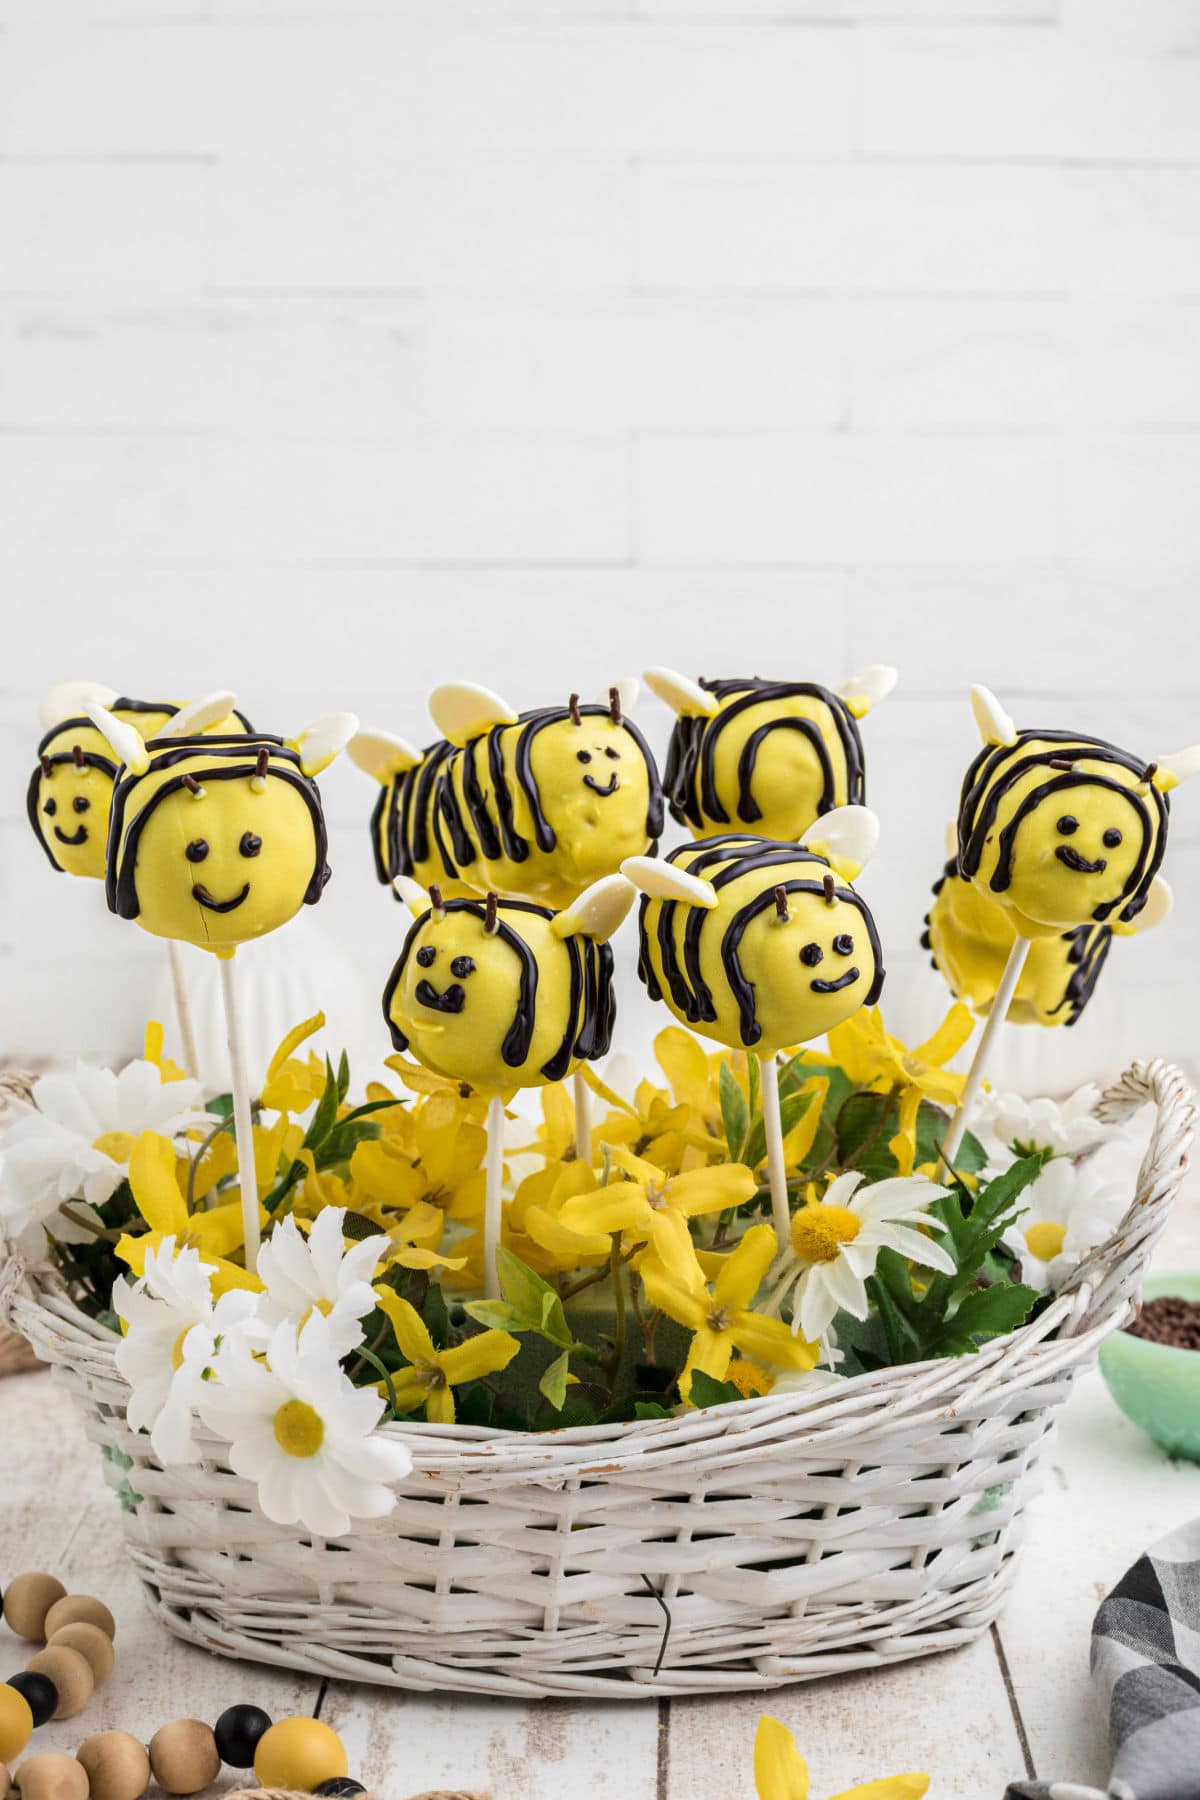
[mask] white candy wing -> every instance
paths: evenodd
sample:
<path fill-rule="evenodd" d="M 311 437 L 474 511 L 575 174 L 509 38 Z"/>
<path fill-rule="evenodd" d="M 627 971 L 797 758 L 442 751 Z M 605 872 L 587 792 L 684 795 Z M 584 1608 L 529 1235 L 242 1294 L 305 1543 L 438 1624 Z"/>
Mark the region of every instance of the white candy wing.
<path fill-rule="evenodd" d="M 423 759 L 421 751 L 404 739 L 389 733 L 360 729 L 346 747 L 350 760 L 365 773 L 386 786 L 393 778 L 418 766 Z"/>
<path fill-rule="evenodd" d="M 880 664 L 870 666 L 843 682 L 837 691 L 856 718 L 863 718 L 876 706 L 889 696 L 898 682 L 898 672 L 893 666 Z"/>
<path fill-rule="evenodd" d="M 621 874 L 637 888 L 653 899 L 678 901 L 708 910 L 718 905 L 718 894 L 712 884 L 664 860 L 643 856 L 626 858 L 621 865 Z"/>
<path fill-rule="evenodd" d="M 1163 755 L 1155 759 L 1154 785 L 1164 792 L 1168 792 L 1176 786 L 1200 772 L 1200 745 L 1192 745 L 1178 752 Z"/>
<path fill-rule="evenodd" d="M 806 830 L 799 840 L 802 845 L 823 856 L 850 880 L 855 879 L 873 855 L 879 839 L 880 823 L 877 815 L 866 806 L 844 806 L 822 815 Z"/>
<path fill-rule="evenodd" d="M 347 712 L 329 714 L 320 718 L 290 741 L 291 747 L 299 752 L 302 771 L 309 776 L 314 776 L 326 768 L 351 741 L 359 730 L 359 720 L 355 714 Z"/>
<path fill-rule="evenodd" d="M 413 878 L 399 874 L 392 881 L 392 887 L 414 918 L 421 916 L 430 909 L 431 901 L 428 892 Z"/>
<path fill-rule="evenodd" d="M 714 696 L 694 680 L 668 668 L 658 667 L 644 671 L 643 678 L 647 687 L 680 717 L 712 717 L 719 709 L 719 703 Z"/>
<path fill-rule="evenodd" d="M 970 688 L 970 698 L 973 714 L 984 745 L 1011 745 L 1017 741 L 1017 730 L 1013 721 L 992 692 L 984 686 L 976 684 Z"/>
<path fill-rule="evenodd" d="M 143 775 L 150 764 L 143 738 L 132 725 L 119 719 L 104 706 L 93 702 L 85 710 L 93 723 L 110 745 L 118 761 L 136 775 Z"/>
<path fill-rule="evenodd" d="M 179 708 L 162 729 L 159 735 L 169 737 L 181 737 L 202 732 L 227 717 L 233 710 L 236 704 L 236 695 L 231 691 L 218 691 L 187 703 Z"/>
<path fill-rule="evenodd" d="M 99 682 L 80 680 L 61 683 L 48 690 L 39 705 L 39 721 L 45 733 L 69 718 L 84 716 L 92 703 L 109 709 L 118 697 L 116 691 Z"/>
<path fill-rule="evenodd" d="M 575 935 L 587 936 L 599 942 L 605 942 L 614 934 L 626 917 L 634 901 L 636 889 L 625 875 L 618 873 L 598 879 L 569 907 L 555 917 L 550 928 L 557 937 L 564 938 Z"/>
<path fill-rule="evenodd" d="M 442 736 L 455 745 L 461 747 L 495 726 L 515 723 L 518 715 L 504 699 L 486 687 L 468 683 L 447 683 L 439 686 L 430 695 L 428 704 L 431 717 Z"/>

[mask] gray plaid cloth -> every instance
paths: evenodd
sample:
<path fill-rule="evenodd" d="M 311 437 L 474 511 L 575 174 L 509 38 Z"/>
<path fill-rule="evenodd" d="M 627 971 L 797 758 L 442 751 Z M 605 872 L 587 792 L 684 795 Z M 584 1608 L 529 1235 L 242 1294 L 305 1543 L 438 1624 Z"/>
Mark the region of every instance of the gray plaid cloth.
<path fill-rule="evenodd" d="M 1200 1800 L 1200 1522 L 1199 1518 L 1169 1534 L 1138 1559 L 1101 1605 L 1092 1626 L 1091 1668 L 1094 1681 L 1107 1703 L 1113 1765 L 1106 1794 L 1068 1782 L 1023 1782 L 1009 1786 L 1004 1800 Z"/>

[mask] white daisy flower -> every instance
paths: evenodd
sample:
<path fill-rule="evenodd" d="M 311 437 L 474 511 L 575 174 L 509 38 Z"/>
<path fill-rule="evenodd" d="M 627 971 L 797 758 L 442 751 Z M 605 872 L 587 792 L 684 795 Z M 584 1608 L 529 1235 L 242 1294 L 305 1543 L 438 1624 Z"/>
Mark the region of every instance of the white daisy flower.
<path fill-rule="evenodd" d="M 1005 1233 L 1002 1241 L 1020 1261 L 1020 1281 L 1041 1293 L 1058 1291 L 1086 1252 L 1105 1241 L 1119 1223 L 1128 1205 L 1129 1189 L 1100 1182 L 1092 1165 L 1076 1164 L 1065 1158 L 1054 1158 L 1022 1194 L 1018 1204 L 1027 1209 Z"/>
<path fill-rule="evenodd" d="M 256 1483 L 263 1513 L 276 1524 L 297 1524 L 324 1538 L 345 1535 L 353 1518 L 378 1518 L 390 1513 L 396 1500 L 392 1485 L 410 1472 L 413 1463 L 407 1448 L 375 1432 L 384 1408 L 375 1390 L 354 1388 L 342 1370 L 326 1317 L 314 1311 L 301 1331 L 292 1321 L 279 1325 L 271 1337 L 265 1362 L 256 1355 L 244 1332 L 234 1332 L 223 1341 L 215 1366 L 216 1380 L 205 1381 L 198 1405 L 205 1424 L 229 1443 L 228 1463 L 236 1473 Z"/>
<path fill-rule="evenodd" d="M 1127 1135 L 1121 1126 L 1104 1123 L 1095 1117 L 1094 1109 L 1100 1098 L 1100 1089 L 1093 1084 L 1086 1084 L 1061 1103 L 1045 1098 L 1029 1100 L 1012 1093 L 990 1095 L 980 1104 L 972 1129 L 989 1150 L 989 1163 L 999 1171 L 1011 1164 L 1012 1159 L 1040 1151 L 1056 1157 L 1074 1157 L 1088 1153 L 1106 1143 L 1121 1140 Z"/>
<path fill-rule="evenodd" d="M 346 1248 L 344 1237 L 345 1208 L 328 1207 L 320 1213 L 306 1238 L 292 1217 L 286 1218 L 263 1244 L 256 1269 L 266 1288 L 257 1317 L 269 1333 L 285 1321 L 301 1326 L 314 1309 L 327 1317 L 331 1339 L 342 1356 L 359 1345 L 363 1338 L 362 1320 L 377 1304 L 370 1284 L 384 1251 L 389 1247 L 387 1237 L 375 1235 Z"/>
<path fill-rule="evenodd" d="M 128 1173 L 129 1156 L 140 1134 L 149 1129 L 168 1138 L 212 1122 L 203 1109 L 200 1083 L 188 1079 L 164 1084 L 157 1064 L 138 1059 L 117 1073 L 79 1063 L 73 1072 L 46 1075 L 35 1084 L 32 1109 L 12 1123 L 0 1139 L 0 1230 L 31 1259 L 45 1254 L 47 1231 L 63 1241 L 78 1241 L 89 1234 L 60 1212 L 63 1202 L 78 1201 L 77 1213 L 105 1204 Z"/>
<path fill-rule="evenodd" d="M 157 1250 L 147 1250 L 143 1277 L 134 1284 L 119 1276 L 113 1286 L 113 1308 L 128 1328 L 116 1352 L 116 1366 L 131 1388 L 126 1417 L 133 1430 L 148 1430 L 155 1453 L 164 1464 L 194 1461 L 199 1453 L 193 1433 L 193 1408 L 221 1338 L 251 1316 L 259 1296 L 245 1290 L 230 1291 L 213 1304 L 210 1288 L 215 1271 L 190 1247 L 176 1252 L 176 1239 L 168 1236 Z"/>
<path fill-rule="evenodd" d="M 924 1224 L 939 1230 L 944 1228 L 937 1219 L 928 1217 L 927 1208 L 949 1191 L 922 1176 L 896 1177 L 865 1186 L 862 1172 L 850 1171 L 838 1176 L 820 1200 L 801 1207 L 792 1215 L 790 1248 L 783 1253 L 782 1272 L 766 1310 L 776 1313 L 789 1289 L 793 1289 L 793 1330 L 812 1343 L 825 1338 L 838 1311 L 866 1320 L 870 1309 L 865 1284 L 873 1272 L 881 1249 L 888 1247 L 912 1262 L 950 1274 L 956 1267 L 945 1250 L 914 1227 Z"/>

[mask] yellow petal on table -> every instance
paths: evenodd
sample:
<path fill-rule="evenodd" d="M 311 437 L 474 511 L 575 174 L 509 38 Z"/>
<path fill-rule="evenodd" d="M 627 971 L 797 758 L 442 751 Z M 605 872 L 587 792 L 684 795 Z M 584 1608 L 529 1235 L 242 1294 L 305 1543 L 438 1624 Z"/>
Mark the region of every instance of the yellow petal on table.
<path fill-rule="evenodd" d="M 796 1748 L 792 1732 L 772 1716 L 764 1714 L 759 1720 L 754 1747 L 754 1771 L 758 1800 L 808 1800 L 809 1784 L 807 1765 Z"/>

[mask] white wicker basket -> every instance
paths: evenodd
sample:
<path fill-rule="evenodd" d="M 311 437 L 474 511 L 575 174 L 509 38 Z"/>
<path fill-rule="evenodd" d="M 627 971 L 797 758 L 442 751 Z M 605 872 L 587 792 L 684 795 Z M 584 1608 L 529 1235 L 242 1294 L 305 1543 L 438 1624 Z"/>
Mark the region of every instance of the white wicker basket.
<path fill-rule="evenodd" d="M 410 1688 L 516 1695 L 657 1696 L 765 1687 L 950 1649 L 978 1635 L 996 1616 L 1011 1578 L 1052 1416 L 1106 1334 L 1125 1321 L 1184 1167 L 1195 1111 L 1180 1072 L 1160 1062 L 1135 1065 L 1102 1099 L 1101 1116 L 1121 1120 L 1149 1101 L 1157 1109 L 1136 1196 L 1120 1226 L 1037 1321 L 967 1357 L 877 1371 L 826 1394 L 760 1399 L 653 1421 L 530 1435 L 462 1427 L 390 1426 L 415 1459 L 392 1515 L 331 1543 L 271 1524 L 256 1508 L 253 1487 L 221 1466 L 219 1444 L 200 1466 L 161 1470 L 145 1436 L 129 1430 L 111 1335 L 79 1312 L 50 1273 L 10 1261 L 0 1282 L 0 1309 L 75 1389 L 116 1484 L 127 1478 L 143 1503 L 124 1515 L 128 1549 L 157 1614 L 176 1635 L 222 1653 L 326 1676 Z"/>

